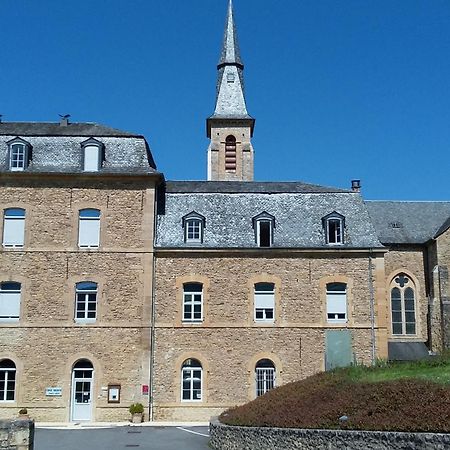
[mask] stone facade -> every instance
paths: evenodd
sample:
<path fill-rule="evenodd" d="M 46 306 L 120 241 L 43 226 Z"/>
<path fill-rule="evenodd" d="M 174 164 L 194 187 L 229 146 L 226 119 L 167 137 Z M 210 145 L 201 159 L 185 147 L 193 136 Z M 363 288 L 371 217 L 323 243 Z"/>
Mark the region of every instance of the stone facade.
<path fill-rule="evenodd" d="M 34 422 L 30 420 L 15 419 L 17 420 L 0 420 L 0 449 L 5 450 L 33 450 L 34 446 Z"/>
<path fill-rule="evenodd" d="M 267 249 L 263 254 L 251 256 L 245 253 L 232 256 L 222 252 L 206 255 L 186 250 L 183 254 L 157 250 L 155 278 L 155 333 L 154 363 L 155 370 L 154 389 L 155 418 L 161 420 L 207 420 L 213 413 L 255 398 L 255 364 L 266 357 L 275 363 L 277 385 L 301 379 L 325 369 L 325 331 L 331 329 L 345 329 L 351 332 L 353 357 L 355 362 L 370 364 L 372 357 L 372 343 L 370 295 L 371 286 L 384 284 L 383 252 L 372 259 L 373 279 L 369 278 L 369 254 L 360 253 L 298 254 L 287 252 L 282 256 L 273 256 Z M 326 318 L 326 282 L 346 282 L 348 287 L 348 321 L 344 324 L 330 324 Z M 183 362 L 192 357 L 201 362 L 204 376 L 201 402 L 186 402 L 181 399 L 181 369 Z M 259 323 L 254 321 L 254 283 L 271 282 L 275 284 L 275 320 L 271 323 Z M 183 295 L 183 283 L 196 282 L 203 284 L 203 321 L 199 323 L 187 323 L 182 321 Z M 376 294 L 374 325 L 376 357 L 387 358 L 387 308 L 383 288 Z"/>
<path fill-rule="evenodd" d="M 3 182 L 0 195 L 0 211 L 13 206 L 26 209 L 24 248 L 3 248 L 0 252 L 0 281 L 21 282 L 20 320 L 0 323 L 0 359 L 8 358 L 16 364 L 16 393 L 14 401 L 1 404 L 0 417 L 6 418 L 16 414 L 19 408 L 26 407 L 33 418 L 42 421 L 67 421 L 71 419 L 72 389 L 72 368 L 77 361 L 85 359 L 90 361 L 94 367 L 91 420 L 102 421 L 125 420 L 129 417 L 128 406 L 134 402 L 141 402 L 148 408 L 148 395 L 142 395 L 142 386 L 149 384 L 149 370 L 153 243 L 153 220 L 155 179 L 141 176 L 129 181 L 119 176 L 98 180 L 92 177 L 63 177 L 52 175 L 39 179 L 21 174 L 17 178 Z M 98 283 L 96 320 L 83 324 L 74 319 L 75 303 L 75 284 L 84 280 Z M 100 247 L 95 249 L 78 249 L 78 211 L 84 208 L 95 208 L 101 211 L 100 222 Z M 108 385 L 121 385 L 120 403 L 108 403 Z M 46 396 L 47 387 L 61 387 L 61 396 Z"/>

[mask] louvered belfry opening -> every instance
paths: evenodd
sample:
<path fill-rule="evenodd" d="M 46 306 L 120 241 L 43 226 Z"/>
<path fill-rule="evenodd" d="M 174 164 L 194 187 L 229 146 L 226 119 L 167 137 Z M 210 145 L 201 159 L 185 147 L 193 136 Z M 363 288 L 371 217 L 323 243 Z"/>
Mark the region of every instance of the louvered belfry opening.
<path fill-rule="evenodd" d="M 236 139 L 234 136 L 230 135 L 226 138 L 225 147 L 225 169 L 226 171 L 235 172 L 236 170 Z"/>

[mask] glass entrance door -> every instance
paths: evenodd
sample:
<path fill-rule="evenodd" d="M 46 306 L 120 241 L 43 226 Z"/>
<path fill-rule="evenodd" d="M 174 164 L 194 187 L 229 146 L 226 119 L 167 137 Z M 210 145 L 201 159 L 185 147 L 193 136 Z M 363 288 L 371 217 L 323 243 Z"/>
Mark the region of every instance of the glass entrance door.
<path fill-rule="evenodd" d="M 83 360 L 76 363 L 72 372 L 72 390 L 71 401 L 72 405 L 71 412 L 71 421 L 88 421 L 92 420 L 92 408 L 93 386 L 93 369 L 92 365 L 89 361 Z"/>

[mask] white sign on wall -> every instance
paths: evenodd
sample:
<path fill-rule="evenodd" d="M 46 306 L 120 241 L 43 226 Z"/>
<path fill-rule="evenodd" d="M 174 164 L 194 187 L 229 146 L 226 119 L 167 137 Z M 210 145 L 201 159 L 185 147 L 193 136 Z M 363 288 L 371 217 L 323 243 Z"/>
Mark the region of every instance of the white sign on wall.
<path fill-rule="evenodd" d="M 62 388 L 60 387 L 47 387 L 45 391 L 45 395 L 48 396 L 62 396 Z"/>

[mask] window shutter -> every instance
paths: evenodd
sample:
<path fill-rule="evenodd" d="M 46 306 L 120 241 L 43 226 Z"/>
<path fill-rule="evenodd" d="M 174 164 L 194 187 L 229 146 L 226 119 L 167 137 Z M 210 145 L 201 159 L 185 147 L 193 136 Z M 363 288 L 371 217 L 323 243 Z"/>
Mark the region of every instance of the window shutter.
<path fill-rule="evenodd" d="M 274 308 L 274 294 L 261 294 L 255 293 L 255 308 L 260 309 Z"/>
<path fill-rule="evenodd" d="M 25 220 L 22 218 L 4 218 L 4 226 L 3 245 L 8 246 L 23 246 L 24 242 Z"/>
<path fill-rule="evenodd" d="M 100 224 L 100 220 L 96 219 L 79 219 L 79 247 L 99 247 Z"/>
<path fill-rule="evenodd" d="M 20 293 L 16 293 L 2 292 L 0 295 L 0 318 L 19 318 L 20 312 Z"/>
<path fill-rule="evenodd" d="M 347 310 L 347 306 L 346 293 L 342 292 L 343 293 L 332 293 L 334 294 L 327 293 L 327 312 L 337 314 L 346 314 Z"/>
<path fill-rule="evenodd" d="M 99 148 L 98 146 L 94 146 L 90 145 L 92 146 L 86 146 L 84 149 L 84 170 L 87 171 L 98 171 L 99 169 Z"/>

